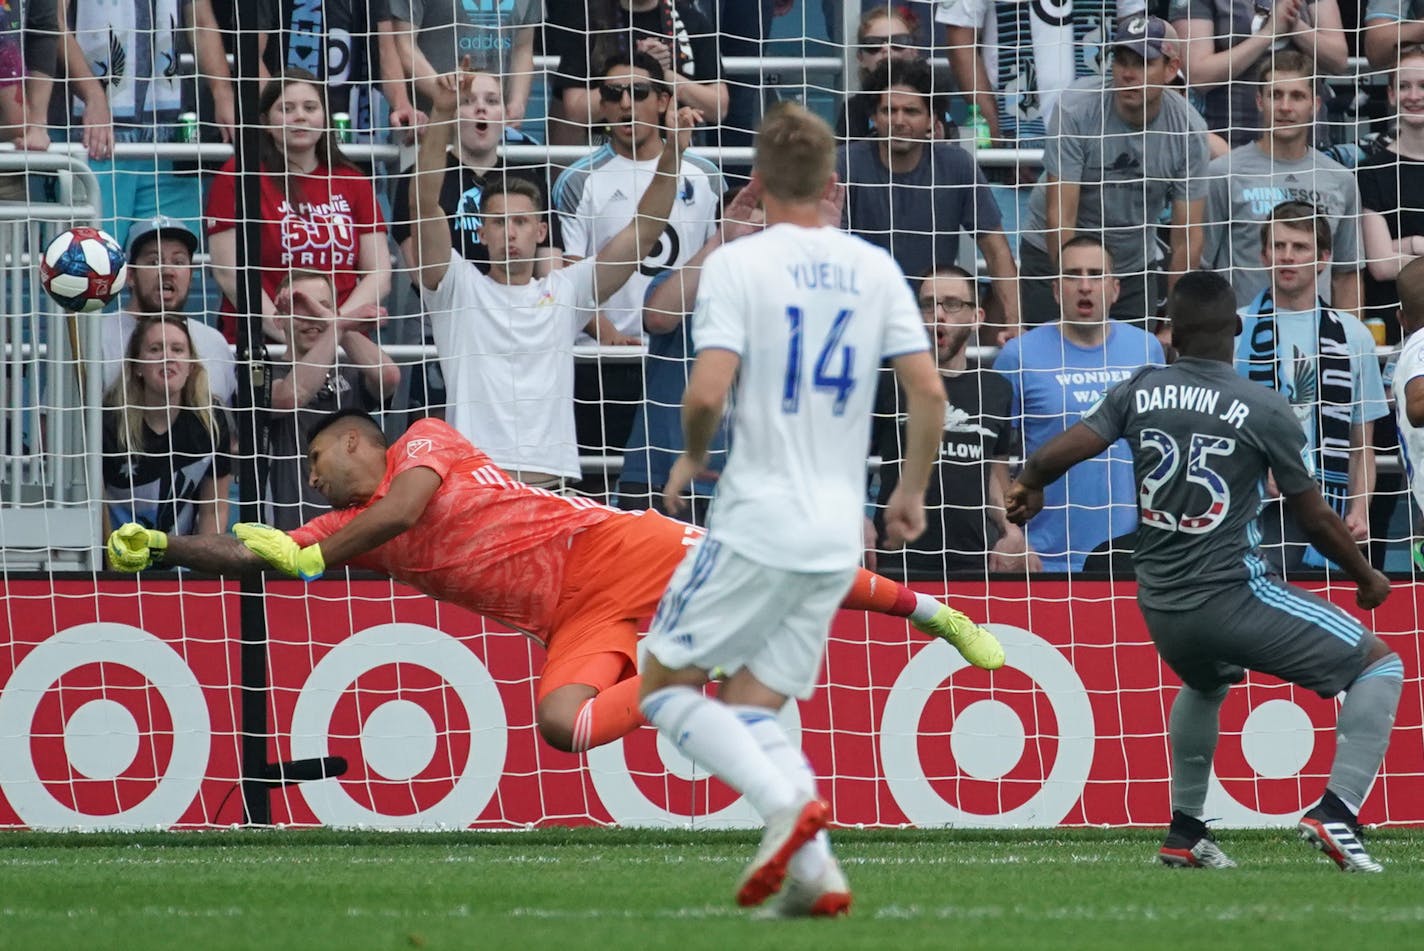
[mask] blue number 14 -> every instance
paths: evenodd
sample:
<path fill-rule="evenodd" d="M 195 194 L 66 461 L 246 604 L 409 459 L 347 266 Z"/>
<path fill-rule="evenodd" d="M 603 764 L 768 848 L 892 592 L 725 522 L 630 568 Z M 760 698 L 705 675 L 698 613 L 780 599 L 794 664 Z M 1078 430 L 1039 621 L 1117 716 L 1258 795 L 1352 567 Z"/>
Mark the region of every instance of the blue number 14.
<path fill-rule="evenodd" d="M 838 416 L 844 413 L 847 401 L 856 384 L 852 374 L 855 352 L 851 345 L 842 345 L 840 341 L 853 314 L 850 309 L 841 309 L 835 318 L 815 361 L 812 383 L 814 389 L 834 393 L 833 414 Z M 784 413 L 797 413 L 800 406 L 801 373 L 804 320 L 800 307 L 791 306 L 786 313 L 789 325 L 788 359 L 784 384 L 782 408 Z M 832 364 L 839 358 L 837 369 L 832 370 Z"/>

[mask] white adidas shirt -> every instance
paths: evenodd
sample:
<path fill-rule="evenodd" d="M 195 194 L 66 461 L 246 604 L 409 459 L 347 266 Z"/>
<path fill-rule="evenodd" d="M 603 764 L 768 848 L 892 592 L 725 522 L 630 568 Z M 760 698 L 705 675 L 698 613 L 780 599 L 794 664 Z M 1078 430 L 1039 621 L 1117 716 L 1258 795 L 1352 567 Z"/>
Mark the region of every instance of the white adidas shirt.
<path fill-rule="evenodd" d="M 453 250 L 449 266 L 436 290 L 421 289 L 447 388 L 447 422 L 506 471 L 536 472 L 575 478 L 580 475 L 573 409 L 573 344 L 595 307 L 593 258 L 524 285 L 504 285 L 491 279 Z"/>
<path fill-rule="evenodd" d="M 559 178 L 553 190 L 553 207 L 559 215 L 565 252 L 572 257 L 591 258 L 633 220 L 640 199 L 653 180 L 659 160 L 655 158 L 640 162 L 618 155 L 607 144 L 569 168 Z M 720 199 L 725 186 L 718 168 L 707 159 L 685 154 L 682 159 L 677 192 L 665 230 L 625 285 L 602 304 L 602 312 L 622 334 L 643 335 L 642 308 L 645 291 L 658 272 L 683 265 L 711 238 L 718 228 Z"/>
<path fill-rule="evenodd" d="M 878 369 L 882 360 L 929 349 L 928 336 L 903 273 L 888 253 L 857 237 L 832 229 L 780 224 L 716 250 L 705 263 L 693 319 L 698 350 L 726 349 L 742 357 L 734 404 L 730 458 L 717 486 L 709 534 L 749 560 L 798 571 L 837 571 L 857 566 L 862 552 L 867 450 Z"/>
<path fill-rule="evenodd" d="M 1410 487 L 1418 504 L 1424 507 L 1424 428 L 1415 427 L 1408 421 L 1406 409 L 1405 388 L 1410 381 L 1424 376 L 1424 330 L 1417 330 L 1405 341 L 1395 367 L 1392 388 L 1403 460 Z"/>

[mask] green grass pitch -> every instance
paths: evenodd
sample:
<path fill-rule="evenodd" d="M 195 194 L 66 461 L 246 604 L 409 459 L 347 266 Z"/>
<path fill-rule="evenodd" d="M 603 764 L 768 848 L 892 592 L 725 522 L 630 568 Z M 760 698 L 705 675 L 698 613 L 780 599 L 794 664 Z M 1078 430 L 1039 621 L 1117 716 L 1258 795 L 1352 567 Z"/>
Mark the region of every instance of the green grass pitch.
<path fill-rule="evenodd" d="M 1242 867 L 1234 871 L 1169 870 L 1156 865 L 1157 830 L 932 831 L 835 832 L 836 845 L 857 899 L 851 918 L 833 921 L 755 922 L 731 900 L 735 879 L 757 840 L 753 834 L 582 829 L 429 835 L 295 831 L 104 835 L 0 834 L 0 949 L 342 949 L 503 949 L 740 949 L 919 948 L 1247 948 L 1411 947 L 1424 932 L 1424 830 L 1380 830 L 1367 843 L 1387 872 L 1377 876 L 1347 876 L 1285 831 L 1224 831 L 1220 842 Z"/>

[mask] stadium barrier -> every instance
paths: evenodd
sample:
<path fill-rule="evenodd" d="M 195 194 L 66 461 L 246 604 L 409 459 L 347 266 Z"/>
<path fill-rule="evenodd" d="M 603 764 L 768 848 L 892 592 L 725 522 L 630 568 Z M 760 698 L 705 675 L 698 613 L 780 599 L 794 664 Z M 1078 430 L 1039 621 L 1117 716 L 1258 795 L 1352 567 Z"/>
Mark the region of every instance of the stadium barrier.
<path fill-rule="evenodd" d="M 43 152 L 22 152 L 0 145 L 0 173 L 45 175 L 57 179 L 57 201 L 0 204 L 0 292 L 4 299 L 0 317 L 0 349 L 4 361 L 0 381 L 3 392 L 3 455 L 0 459 L 0 567 L 7 571 L 40 567 L 73 568 L 96 567 L 91 557 L 100 526 L 100 439 L 100 369 L 96 363 L 80 364 L 75 354 L 97 350 L 99 315 L 63 315 L 41 288 L 37 272 L 40 255 L 54 236 L 69 227 L 97 221 L 98 183 L 83 157 L 61 148 Z"/>
<path fill-rule="evenodd" d="M 1156 657 L 1135 604 L 1133 583 L 1073 579 L 954 582 L 955 602 L 990 621 L 1007 648 L 1008 667 L 993 674 L 968 667 L 944 642 L 927 642 L 894 618 L 843 613 L 837 617 L 821 687 L 812 699 L 782 713 L 822 779 L 839 824 L 872 826 L 1045 827 L 1060 825 L 1158 825 L 1168 820 L 1168 754 L 1165 721 L 1176 683 Z M 389 828 L 506 828 L 566 824 L 741 826 L 755 823 L 751 810 L 645 729 L 583 757 L 554 752 L 533 728 L 534 676 L 543 654 L 530 640 L 386 582 L 356 580 L 268 585 L 270 758 L 341 756 L 350 764 L 345 776 L 275 791 L 271 819 L 278 824 Z M 238 586 L 169 576 L 122 579 L 12 578 L 6 584 L 0 682 L 0 826 L 57 829 L 211 827 L 240 820 L 239 772 Z M 1336 703 L 1254 674 L 1223 706 L 1221 742 L 1206 811 L 1224 826 L 1289 825 L 1323 790 L 1334 744 Z M 1403 583 L 1384 607 L 1366 618 L 1404 658 L 1407 673 L 1393 744 L 1361 819 L 1394 824 L 1424 823 L 1424 731 L 1416 584 Z M 1351 586 L 1310 585 L 1354 614 Z"/>

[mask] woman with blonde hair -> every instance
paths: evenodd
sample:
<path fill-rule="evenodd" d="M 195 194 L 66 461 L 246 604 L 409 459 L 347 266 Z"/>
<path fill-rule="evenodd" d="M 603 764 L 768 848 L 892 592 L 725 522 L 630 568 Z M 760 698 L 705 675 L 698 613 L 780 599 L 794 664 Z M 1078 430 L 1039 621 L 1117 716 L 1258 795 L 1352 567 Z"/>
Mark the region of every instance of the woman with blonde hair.
<path fill-rule="evenodd" d="M 141 317 L 127 345 L 122 373 L 105 394 L 103 438 L 103 472 L 106 520 L 115 525 L 136 521 L 154 529 L 177 534 L 217 533 L 225 530 L 225 512 L 231 476 L 231 430 L 224 411 L 212 404 L 206 370 L 196 355 L 185 320 L 179 315 Z"/>

